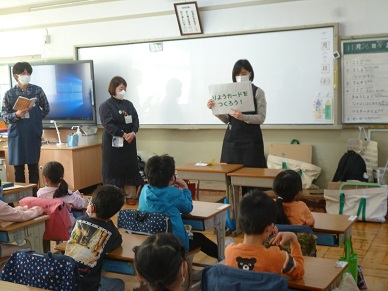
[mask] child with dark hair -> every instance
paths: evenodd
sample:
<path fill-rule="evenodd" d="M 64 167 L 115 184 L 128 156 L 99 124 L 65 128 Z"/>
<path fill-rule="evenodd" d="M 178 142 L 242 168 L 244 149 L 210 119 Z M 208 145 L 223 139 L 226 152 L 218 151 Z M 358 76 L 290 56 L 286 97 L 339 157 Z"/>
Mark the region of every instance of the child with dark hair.
<path fill-rule="evenodd" d="M 59 198 L 70 206 L 81 209 L 84 208 L 86 203 L 83 195 L 78 190 L 74 192 L 68 189 L 68 183 L 63 179 L 64 175 L 64 168 L 62 164 L 55 161 L 50 162 L 46 163 L 43 169 L 43 178 L 45 182 L 45 187 L 39 189 L 37 193 L 37 197 L 42 198 Z M 72 213 L 70 211 L 70 218 L 74 224 L 75 219 Z"/>
<path fill-rule="evenodd" d="M 170 233 L 161 233 L 150 236 L 141 245 L 134 248 L 135 256 L 134 264 L 138 278 L 146 283 L 151 291 L 162 290 L 176 291 L 180 290 L 187 277 L 190 282 L 190 271 L 188 267 L 188 263 L 185 256 L 185 248 L 174 234 Z M 186 290 L 188 290 L 188 284 L 186 284 Z"/>
<path fill-rule="evenodd" d="M 304 274 L 304 262 L 300 245 L 295 234 L 291 232 L 279 232 L 270 239 L 270 244 L 283 245 L 290 241 L 291 243 L 291 255 L 276 246 L 267 248 L 263 245 L 271 235 L 275 232 L 275 224 L 277 213 L 277 208 L 273 199 L 263 192 L 256 189 L 243 196 L 239 206 L 239 215 L 238 219 L 241 230 L 244 235 L 244 239 L 242 243 L 227 245 L 225 251 L 225 255 L 226 265 L 245 270 L 249 270 L 282 274 L 287 274 L 289 277 L 297 279 L 302 278 Z"/>
<path fill-rule="evenodd" d="M 110 252 L 121 245 L 122 241 L 122 237 L 118 230 L 111 219 L 124 205 L 124 192 L 115 186 L 111 185 L 105 185 L 97 188 L 93 193 L 92 197 L 86 211 L 88 215 L 77 218 L 69 240 L 66 247 L 65 254 L 71 257 L 77 262 L 81 280 L 81 291 L 109 290 L 116 291 L 124 290 L 125 285 L 121 279 L 111 278 L 101 276 L 102 264 L 105 254 Z"/>
<path fill-rule="evenodd" d="M 314 218 L 306 204 L 302 201 L 294 201 L 296 195 L 302 192 L 302 181 L 298 173 L 292 170 L 284 170 L 278 174 L 275 178 L 273 185 L 273 190 L 277 196 L 276 203 L 278 207 L 278 212 L 277 219 L 276 223 L 281 224 L 303 225 L 312 226 L 315 222 Z"/>
<path fill-rule="evenodd" d="M 163 213 L 169 216 L 172 224 L 173 233 L 179 237 L 184 245 L 186 252 L 200 247 L 203 252 L 212 257 L 218 258 L 218 250 L 216 244 L 201 233 L 194 232 L 191 240 L 188 235 L 182 220 L 181 214 L 187 214 L 191 212 L 193 208 L 191 193 L 185 181 L 175 175 L 175 162 L 173 158 L 167 155 L 156 155 L 147 160 L 145 171 L 145 175 L 149 183 L 144 186 L 141 192 L 138 209 L 142 211 Z"/>

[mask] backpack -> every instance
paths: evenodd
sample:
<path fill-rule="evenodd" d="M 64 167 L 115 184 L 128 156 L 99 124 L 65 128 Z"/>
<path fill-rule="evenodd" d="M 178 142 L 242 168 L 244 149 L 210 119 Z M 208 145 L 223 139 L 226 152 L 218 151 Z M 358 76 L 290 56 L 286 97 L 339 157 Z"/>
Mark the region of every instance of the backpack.
<path fill-rule="evenodd" d="M 20 250 L 13 253 L 6 263 L 0 276 L 0 280 L 36 287 L 50 290 L 63 291 L 79 291 L 80 281 L 77 264 L 74 259 L 66 255 L 47 253 L 48 254 L 25 250 Z"/>
<path fill-rule="evenodd" d="M 333 178 L 333 182 L 338 182 L 340 181 L 345 182 L 349 180 L 357 180 L 363 182 L 368 182 L 367 170 L 366 169 L 366 164 L 363 158 L 353 150 L 348 150 L 341 158 L 338 164 L 337 169 Z"/>

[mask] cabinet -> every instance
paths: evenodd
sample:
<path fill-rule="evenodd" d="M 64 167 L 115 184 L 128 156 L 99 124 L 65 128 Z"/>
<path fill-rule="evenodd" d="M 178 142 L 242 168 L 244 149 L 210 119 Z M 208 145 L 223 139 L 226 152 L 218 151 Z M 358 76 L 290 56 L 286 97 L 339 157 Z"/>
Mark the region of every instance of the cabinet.
<path fill-rule="evenodd" d="M 41 150 L 41 155 L 39 163 L 40 177 L 40 183 L 39 188 L 44 186 L 42 174 L 43 167 L 47 162 L 54 161 L 60 162 L 64 167 L 65 171 L 64 176 L 64 180 L 68 183 L 69 189 L 73 190 L 82 189 L 98 184 L 102 183 L 102 147 L 101 143 L 75 147 L 51 145 L 42 145 Z M 15 181 L 13 166 L 10 166 L 8 162 L 8 148 L 4 146 L 6 162 L 7 181 Z M 28 170 L 26 170 L 26 177 L 28 174 Z"/>

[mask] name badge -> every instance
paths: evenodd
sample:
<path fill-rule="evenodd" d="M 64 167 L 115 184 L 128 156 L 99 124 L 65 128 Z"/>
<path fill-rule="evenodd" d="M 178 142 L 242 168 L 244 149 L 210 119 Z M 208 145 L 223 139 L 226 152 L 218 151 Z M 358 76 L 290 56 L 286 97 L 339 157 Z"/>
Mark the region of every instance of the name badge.
<path fill-rule="evenodd" d="M 29 119 L 30 117 L 29 112 L 28 112 L 22 117 L 20 118 L 24 119 Z"/>
<path fill-rule="evenodd" d="M 132 123 L 132 115 L 129 115 L 125 116 L 125 123 L 128 124 Z"/>
<path fill-rule="evenodd" d="M 124 141 L 125 140 L 121 137 L 115 136 L 113 136 L 112 141 L 112 147 L 116 147 L 118 148 L 123 147 Z"/>

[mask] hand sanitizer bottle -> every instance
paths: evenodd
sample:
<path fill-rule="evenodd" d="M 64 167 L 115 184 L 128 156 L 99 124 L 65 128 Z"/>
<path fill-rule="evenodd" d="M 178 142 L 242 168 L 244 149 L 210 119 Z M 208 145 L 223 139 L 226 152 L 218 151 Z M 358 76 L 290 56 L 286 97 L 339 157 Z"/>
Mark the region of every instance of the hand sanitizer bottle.
<path fill-rule="evenodd" d="M 77 129 L 77 131 L 73 134 L 76 135 L 78 136 L 78 145 L 80 146 L 85 144 L 84 141 L 82 133 L 80 130 L 80 126 L 72 126 L 71 130 L 72 129 L 78 128 Z"/>

